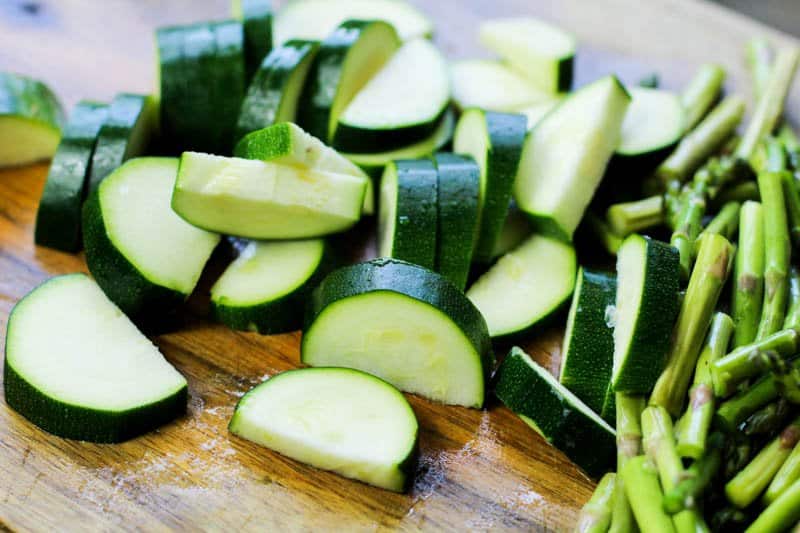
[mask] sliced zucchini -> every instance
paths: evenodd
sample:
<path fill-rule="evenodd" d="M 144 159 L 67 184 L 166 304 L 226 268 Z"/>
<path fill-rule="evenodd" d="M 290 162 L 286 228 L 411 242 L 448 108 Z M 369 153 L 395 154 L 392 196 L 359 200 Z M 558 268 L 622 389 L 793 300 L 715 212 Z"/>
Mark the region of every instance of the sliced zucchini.
<path fill-rule="evenodd" d="M 420 38 L 405 43 L 382 68 L 355 96 L 340 116 L 333 140 L 333 146 L 339 150 L 365 152 L 382 152 L 411 144 L 427 137 L 434 131 L 449 104 L 450 88 L 446 63 L 440 51 L 429 40 Z"/>
<path fill-rule="evenodd" d="M 15 74 L 0 72 L 0 167 L 23 165 L 50 158 L 56 151 L 61 135 L 61 128 L 64 121 L 64 114 L 58 99 L 45 84 L 27 77 Z"/>
<path fill-rule="evenodd" d="M 679 255 L 676 249 L 663 242 L 633 234 L 625 239 L 618 252 L 617 259 L 617 286 L 612 383 L 615 391 L 637 394 L 646 394 L 651 391 L 663 368 L 679 306 L 678 294 L 680 279 Z"/>
<path fill-rule="evenodd" d="M 487 110 L 502 112 L 514 112 L 518 109 L 534 105 L 552 100 L 552 95 L 542 92 L 526 79 L 499 61 L 478 59 L 456 61 L 450 65 L 450 75 L 453 99 L 457 106 L 463 110 L 475 107 Z"/>
<path fill-rule="evenodd" d="M 617 288 L 616 275 L 580 268 L 567 321 L 562 350 L 562 360 L 559 381 L 594 411 L 601 414 L 608 399 L 614 349 L 613 326 L 609 319 L 613 317 Z"/>
<path fill-rule="evenodd" d="M 96 442 L 120 442 L 137 436 L 168 422 L 184 413 L 187 403 L 187 381 L 164 358 L 158 350 L 103 293 L 96 283 L 82 273 L 54 277 L 39 286 L 17 303 L 9 318 L 6 342 L 4 376 L 5 399 L 8 405 L 45 431 L 61 437 Z"/>
<path fill-rule="evenodd" d="M 382 380 L 357 370 L 342 368 L 305 368 L 286 371 L 270 378 L 244 395 L 237 406 L 229 426 L 232 433 L 302 462 L 396 492 L 405 492 L 410 486 L 416 465 L 419 427 L 414 413 L 405 397 L 394 387 Z"/>
<path fill-rule="evenodd" d="M 491 345 L 485 321 L 478 311 L 460 291 L 445 278 L 422 267 L 393 259 L 377 259 L 337 270 L 328 275 L 314 292 L 307 313 L 301 349 L 301 362 L 313 366 L 337 366 L 359 369 L 382 378 L 400 389 L 444 403 L 480 408 L 484 403 L 485 383 L 493 364 Z"/>
<path fill-rule="evenodd" d="M 480 27 L 479 34 L 480 42 L 486 47 L 499 55 L 508 62 L 511 67 L 518 71 L 543 91 L 550 93 L 568 92 L 572 86 L 574 61 L 577 44 L 573 35 L 553 25 L 537 19 L 528 17 L 516 17 L 507 19 L 496 19 L 483 22 Z"/>
<path fill-rule="evenodd" d="M 279 122 L 294 122 L 296 118 L 298 102 L 311 65 L 319 47 L 319 43 L 311 41 L 289 41 L 271 51 L 257 70 L 244 98 L 238 118 L 236 138 L 240 139 L 251 132 L 267 127 Z"/>
<path fill-rule="evenodd" d="M 275 15 L 273 22 L 273 44 L 277 46 L 291 39 L 323 40 L 345 21 L 353 19 L 362 20 L 384 20 L 393 26 L 402 40 L 409 40 L 420 37 L 430 37 L 433 32 L 433 24 L 423 13 L 409 3 L 402 0 L 338 0 L 334 2 L 327 0 L 294 0 L 285 3 Z"/>
<path fill-rule="evenodd" d="M 535 362 L 521 348 L 513 347 L 498 369 L 496 377 L 495 394 L 504 404 L 551 444 L 560 450 L 592 477 L 597 478 L 613 467 L 616 456 L 616 433 L 612 428 L 577 397 L 555 379 L 550 373 Z"/>
<path fill-rule="evenodd" d="M 631 97 L 614 76 L 607 76 L 573 93 L 539 122 L 526 140 L 514 189 L 514 195 L 519 207 L 531 216 L 539 231 L 570 240 L 603 176 L 607 163 L 619 143 L 621 127 Z"/>
<path fill-rule="evenodd" d="M 398 49 L 401 43 L 393 27 L 382 21 L 348 20 L 335 29 L 322 43 L 309 73 L 309 78 L 302 93 L 297 122 L 307 131 L 319 139 L 330 142 L 333 138 L 340 116 L 356 95 L 383 66 Z"/>
<path fill-rule="evenodd" d="M 272 44 L 272 0 L 232 0 L 231 8 L 233 17 L 243 22 L 244 38 L 244 55 L 247 80 L 251 80 L 254 74 L 270 51 Z"/>
<path fill-rule="evenodd" d="M 437 171 L 433 162 L 428 159 L 395 161 L 386 166 L 381 181 L 378 221 L 378 255 L 407 261 L 430 269 L 434 268 L 436 258 L 437 230 Z"/>
<path fill-rule="evenodd" d="M 231 158 L 194 152 L 184 152 L 180 160 L 180 166 L 172 198 L 172 210 L 192 225 L 219 233 L 255 239 L 295 239 L 316 237 L 345 230 L 359 221 L 367 182 L 361 177 L 251 159 Z"/>
<path fill-rule="evenodd" d="M 169 313 L 187 298 L 193 290 L 208 259 L 220 240 L 219 236 L 191 226 L 174 213 L 170 206 L 170 200 L 178 169 L 178 159 L 149 157 L 129 160 L 105 179 L 87 201 L 83 210 L 84 243 L 89 270 L 108 297 L 137 323 L 156 324 L 158 319 Z"/>
<path fill-rule="evenodd" d="M 521 244 L 532 232 L 532 226 L 526 214 L 520 211 L 512 199 L 507 216 L 492 252 L 492 260 L 493 260 L 509 252 Z"/>
<path fill-rule="evenodd" d="M 480 169 L 472 157 L 446 153 L 437 153 L 434 158 L 438 174 L 437 191 L 437 223 L 436 270 L 449 279 L 461 290 L 465 289 L 470 268 L 474 246 L 478 236 L 478 221 L 480 178 Z"/>
<path fill-rule="evenodd" d="M 472 156 L 481 169 L 480 177 L 479 216 L 479 235 L 474 254 L 474 261 L 485 263 L 489 261 L 507 214 L 512 188 L 518 167 L 527 129 L 525 117 L 521 115 L 489 112 L 478 109 L 469 109 L 463 113 L 456 128 L 454 139 L 454 152 Z"/>
<path fill-rule="evenodd" d="M 529 131 L 533 130 L 538 123 L 549 113 L 558 106 L 561 101 L 558 97 L 528 106 L 524 106 L 512 111 L 521 114 L 525 116 L 527 120 L 527 126 Z"/>
<path fill-rule="evenodd" d="M 332 264 L 331 250 L 323 239 L 270 242 L 249 241 L 236 259 L 227 268 L 211 289 L 212 315 L 220 322 L 236 330 L 254 331 L 263 334 L 274 334 L 297 330 L 302 326 L 303 311 L 307 296 L 329 271 Z"/>
<path fill-rule="evenodd" d="M 236 124 L 245 90 L 244 31 L 241 21 L 223 21 L 165 28 L 157 30 L 157 45 L 160 69 L 160 121 L 162 137 L 166 149 L 176 153 L 191 150 L 222 154 L 229 153 L 233 146 Z"/>
<path fill-rule="evenodd" d="M 35 243 L 68 252 L 77 252 L 82 245 L 80 228 L 81 208 L 84 197 L 85 185 L 97 136 L 108 115 L 108 108 L 106 104 L 82 101 L 73 109 L 57 151 L 52 161 L 37 212 L 35 235 Z"/>
<path fill-rule="evenodd" d="M 88 190 L 89 194 L 96 190 L 102 180 L 119 167 L 124 161 L 144 154 L 148 147 L 155 127 L 155 116 L 156 110 L 153 97 L 133 94 L 118 94 L 108 108 L 108 115 L 98 134 L 91 161 L 88 182 Z"/>
<path fill-rule="evenodd" d="M 502 257 L 469 288 L 467 296 L 483 314 L 492 337 L 501 337 L 522 333 L 545 320 L 561 309 L 574 290 L 577 269 L 575 250 L 570 244 L 541 235 L 533 235 L 512 251 Z"/>

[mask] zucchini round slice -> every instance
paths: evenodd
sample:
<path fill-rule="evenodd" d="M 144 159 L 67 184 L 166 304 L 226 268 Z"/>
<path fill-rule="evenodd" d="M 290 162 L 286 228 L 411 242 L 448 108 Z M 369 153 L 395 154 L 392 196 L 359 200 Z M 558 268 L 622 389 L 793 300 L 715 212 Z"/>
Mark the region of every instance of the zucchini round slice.
<path fill-rule="evenodd" d="M 158 350 L 104 294 L 96 284 L 82 273 L 51 278 L 17 302 L 9 318 L 6 342 L 4 376 L 5 399 L 8 405 L 45 431 L 62 437 L 95 442 L 120 442 L 151 430 L 183 414 L 187 403 L 187 382 L 164 358 Z"/>
<path fill-rule="evenodd" d="M 552 96 L 539 90 L 526 79 L 499 61 L 478 59 L 456 61 L 450 65 L 450 72 L 453 100 L 460 109 L 478 108 L 500 112 L 515 112 L 516 110 L 552 100 Z"/>
<path fill-rule="evenodd" d="M 298 102 L 312 62 L 318 51 L 319 43 L 311 41 L 289 41 L 281 46 L 271 51 L 257 70 L 244 98 L 238 118 L 236 139 L 240 139 L 249 133 L 279 122 L 295 122 Z"/>
<path fill-rule="evenodd" d="M 400 46 L 400 41 L 393 27 L 382 21 L 350 20 L 343 23 L 321 43 L 319 51 L 312 65 L 309 75 L 309 79 L 302 94 L 298 117 L 298 123 L 307 131 L 321 140 L 330 142 L 333 138 L 340 115 L 347 107 L 354 97 L 385 64 Z"/>
<path fill-rule="evenodd" d="M 456 128 L 454 140 L 454 152 L 471 155 L 480 167 L 479 224 L 479 234 L 474 254 L 474 261 L 488 264 L 507 215 L 513 184 L 516 176 L 527 129 L 527 122 L 525 117 L 521 115 L 489 112 L 478 109 L 469 109 L 463 113 Z"/>
<path fill-rule="evenodd" d="M 594 411 L 602 414 L 603 408 L 614 393 L 610 386 L 614 350 L 613 327 L 611 320 L 613 316 L 617 289 L 616 275 L 580 268 L 567 321 L 562 350 L 562 360 L 559 381 Z"/>
<path fill-rule="evenodd" d="M 170 207 L 170 198 L 178 168 L 178 160 L 171 158 L 139 158 L 129 160 L 105 179 L 87 201 L 83 210 L 84 243 L 89 270 L 108 297 L 137 323 L 154 324 L 186 299 L 193 290 L 208 259 L 220 240 L 219 236 L 194 227 L 182 220 Z"/>
<path fill-rule="evenodd" d="M 651 391 L 662 370 L 679 307 L 678 295 L 680 279 L 679 255 L 676 249 L 662 242 L 634 234 L 625 239 L 618 252 L 617 259 L 617 287 L 612 384 L 615 391 L 646 395 Z"/>
<path fill-rule="evenodd" d="M 484 403 L 485 385 L 493 364 L 490 340 L 484 319 L 471 302 L 445 278 L 422 267 L 393 259 L 377 259 L 337 270 L 328 275 L 313 293 L 307 314 L 301 349 L 301 362 L 313 366 L 338 366 L 359 369 L 380 377 L 402 390 L 420 395 L 438 402 L 480 408 Z"/>
<path fill-rule="evenodd" d="M 384 20 L 393 26 L 401 39 L 405 41 L 420 37 L 430 37 L 433 33 L 433 24 L 422 12 L 404 0 L 338 0 L 334 2 L 327 0 L 294 0 L 285 3 L 281 9 L 277 11 L 273 20 L 273 40 L 275 47 L 291 39 L 322 40 L 329 36 L 334 30 L 347 20 Z"/>
<path fill-rule="evenodd" d="M 432 161 L 425 159 L 419 160 L 401 160 L 390 163 L 386 168 L 381 179 L 378 225 L 378 255 L 407 261 L 430 269 L 434 268 L 436 256 L 437 208 L 437 171 Z"/>
<path fill-rule="evenodd" d="M 474 247 L 478 234 L 478 206 L 480 182 L 480 169 L 472 157 L 446 153 L 437 153 L 434 158 L 438 174 L 437 197 L 437 232 L 436 271 L 447 277 L 461 290 L 465 289 L 470 268 Z"/>
<path fill-rule="evenodd" d="M 236 330 L 254 331 L 263 334 L 275 334 L 301 329 L 306 297 L 329 271 L 332 263 L 331 250 L 322 239 L 295 241 L 271 242 L 250 241 L 227 268 L 211 289 L 212 313 L 218 321 Z"/>
<path fill-rule="evenodd" d="M 429 40 L 420 38 L 406 43 L 399 49 L 376 75 L 358 92 L 339 118 L 339 122 L 333 140 L 333 146 L 339 150 L 365 152 L 381 152 L 407 145 L 425 138 L 432 133 L 449 104 L 450 90 L 446 63 L 440 51 Z M 393 104 L 387 107 L 387 101 Z"/>
<path fill-rule="evenodd" d="M 551 93 L 568 92 L 572 86 L 574 60 L 577 44 L 574 36 L 555 26 L 534 18 L 517 17 L 512 19 L 494 19 L 482 23 L 479 32 L 479 40 L 485 47 L 501 56 L 514 68 L 542 90 Z"/>
<path fill-rule="evenodd" d="M 157 31 L 157 45 L 160 69 L 160 121 L 162 140 L 167 144 L 164 148 L 175 153 L 191 150 L 222 154 L 229 153 L 235 141 L 234 136 L 238 116 L 245 91 L 244 34 L 242 23 L 237 20 L 162 28 Z"/>
<path fill-rule="evenodd" d="M 102 180 L 115 170 L 126 160 L 144 154 L 148 147 L 155 124 L 155 106 L 152 98 L 148 96 L 129 94 L 120 94 L 115 97 L 108 109 L 108 115 L 98 134 L 92 157 L 88 181 L 88 190 L 89 194 L 96 190 Z"/>
<path fill-rule="evenodd" d="M 242 21 L 244 34 L 244 48 L 245 64 L 247 80 L 251 80 L 254 74 L 270 51 L 272 44 L 272 0 L 232 0 L 231 8 L 233 17 Z"/>
<path fill-rule="evenodd" d="M 61 135 L 61 127 L 64 121 L 64 114 L 58 99 L 45 84 L 25 76 L 0 72 L 0 167 L 23 165 L 52 157 L 56 151 Z"/>
<path fill-rule="evenodd" d="M 577 397 L 561 384 L 545 369 L 536 363 L 521 348 L 513 347 L 496 373 L 495 394 L 501 401 L 547 441 L 560 450 L 593 478 L 597 478 L 613 467 L 616 456 L 616 433 L 613 429 Z"/>
<path fill-rule="evenodd" d="M 304 368 L 284 372 L 270 378 L 244 395 L 239 402 L 229 425 L 232 433 L 304 463 L 395 492 L 405 492 L 410 486 L 416 465 L 419 427 L 414 412 L 405 397 L 394 387 L 382 380 L 357 370 L 344 368 Z"/>
<path fill-rule="evenodd" d="M 180 167 L 172 198 L 172 209 L 181 217 L 195 226 L 219 233 L 255 239 L 296 239 L 316 237 L 345 230 L 355 224 L 360 218 L 367 182 L 361 177 L 250 159 L 231 158 L 194 152 L 184 152 L 180 161 Z"/>
<path fill-rule="evenodd" d="M 573 292 L 577 270 L 575 250 L 570 244 L 540 235 L 533 235 L 516 248 L 502 257 L 470 287 L 466 295 L 476 306 L 485 318 L 492 337 L 503 337 L 522 333 L 546 320 L 560 310 Z"/>
<path fill-rule="evenodd" d="M 574 92 L 538 123 L 526 140 L 518 175 L 514 185 L 514 196 L 519 207 L 530 215 L 539 232 L 570 240 L 603 177 L 608 162 L 619 143 L 621 127 L 631 97 L 614 76 L 607 76 Z"/>
<path fill-rule="evenodd" d="M 80 228 L 81 209 L 84 197 L 85 184 L 97 136 L 108 115 L 108 105 L 83 100 L 73 110 L 56 153 L 52 161 L 37 212 L 35 232 L 35 243 L 68 252 L 77 252 L 82 244 Z"/>

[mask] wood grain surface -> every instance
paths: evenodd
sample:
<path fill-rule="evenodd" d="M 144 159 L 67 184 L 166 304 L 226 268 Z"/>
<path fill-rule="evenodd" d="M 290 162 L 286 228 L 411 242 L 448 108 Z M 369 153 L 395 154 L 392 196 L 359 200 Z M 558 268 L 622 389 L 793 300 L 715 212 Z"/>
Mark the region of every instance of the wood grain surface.
<path fill-rule="evenodd" d="M 299 364 L 298 333 L 269 337 L 231 331 L 202 318 L 206 297 L 201 290 L 188 306 L 184 328 L 154 339 L 166 356 L 189 379 L 190 403 L 187 416 L 150 434 L 119 445 L 97 445 L 60 439 L 42 432 L 0 402 L 0 529 L 28 531 L 160 530 L 271 531 L 296 530 L 569 530 L 594 485 L 575 466 L 504 408 L 492 403 L 483 411 L 437 405 L 416 397 L 409 397 L 421 425 L 421 462 L 412 491 L 406 495 L 397 495 L 300 464 L 228 434 L 226 426 L 238 397 L 264 378 Z M 717 61 L 730 72 L 728 89 L 750 95 L 741 47 L 750 36 L 764 34 L 779 42 L 789 38 L 715 5 L 690 0 L 432 0 L 418 3 L 437 22 L 437 39 L 450 58 L 484 55 L 475 42 L 476 22 L 485 17 L 531 13 L 545 17 L 574 30 L 581 42 L 577 71 L 578 83 L 612 71 L 631 82 L 652 71 L 659 72 L 666 87 L 681 87 L 702 61 Z M 155 74 L 153 28 L 161 25 L 227 17 L 227 2 L 179 0 L 0 0 L 0 70 L 17 71 L 47 80 L 69 107 L 82 97 L 109 100 L 118 91 L 151 91 Z M 47 166 L 38 166 L 0 171 L 0 343 L 4 343 L 8 315 L 15 302 L 40 282 L 53 275 L 86 270 L 83 258 L 33 246 L 33 221 Z M 527 347 L 554 372 L 558 369 L 560 332 L 550 330 L 528 340 Z M 789 108 L 794 116 L 800 108 L 797 86 Z"/>

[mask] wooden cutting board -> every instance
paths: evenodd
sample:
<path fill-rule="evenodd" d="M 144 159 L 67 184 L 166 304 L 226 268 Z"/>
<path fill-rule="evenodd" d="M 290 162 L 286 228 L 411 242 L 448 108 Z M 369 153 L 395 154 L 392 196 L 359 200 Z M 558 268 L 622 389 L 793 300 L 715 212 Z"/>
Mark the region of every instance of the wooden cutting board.
<path fill-rule="evenodd" d="M 189 379 L 190 401 L 187 416 L 152 433 L 119 445 L 97 445 L 60 439 L 42 432 L 0 402 L 0 530 L 133 530 L 197 529 L 247 531 L 312 529 L 325 530 L 569 530 L 594 484 L 505 408 L 492 403 L 483 411 L 437 405 L 416 397 L 409 397 L 421 425 L 421 462 L 410 494 L 397 495 L 300 464 L 230 435 L 225 429 L 235 403 L 244 392 L 267 377 L 298 365 L 299 333 L 268 337 L 232 331 L 203 319 L 203 295 L 193 300 L 184 329 L 154 339 L 166 356 Z M 555 21 L 577 33 L 581 43 L 577 64 L 578 83 L 612 71 L 631 84 L 647 73 L 658 71 L 665 87 L 681 88 L 701 62 L 717 61 L 729 70 L 728 88 L 751 96 L 741 48 L 752 35 L 765 35 L 778 42 L 790 39 L 748 19 L 702 1 L 676 0 L 418 0 L 418 4 L 436 20 L 438 41 L 450 58 L 484 55 L 475 42 L 476 23 L 483 18 L 506 15 L 535 14 Z M 227 1 L 155 0 L 6 0 L 0 3 L 0 70 L 19 71 L 48 81 L 69 107 L 83 97 L 108 100 L 118 91 L 150 91 L 154 81 L 153 29 L 160 25 L 227 17 Z M 84 259 L 33 246 L 33 221 L 47 166 L 0 171 L 0 343 L 4 342 L 8 315 L 15 302 L 40 282 L 53 275 L 86 270 Z M 554 372 L 558 370 L 560 332 L 549 331 L 527 340 L 526 347 Z M 791 97 L 790 114 L 797 116 L 800 104 L 799 86 Z"/>

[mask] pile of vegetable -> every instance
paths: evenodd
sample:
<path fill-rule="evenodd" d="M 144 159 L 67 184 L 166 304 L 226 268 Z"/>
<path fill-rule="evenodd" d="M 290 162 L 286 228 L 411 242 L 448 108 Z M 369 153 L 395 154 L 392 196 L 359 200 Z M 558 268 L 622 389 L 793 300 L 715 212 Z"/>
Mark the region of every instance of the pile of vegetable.
<path fill-rule="evenodd" d="M 0 137 L 25 139 L 0 148 L 0 164 L 18 164 L 53 155 L 37 216 L 36 243 L 71 253 L 84 248 L 91 277 L 69 274 L 45 282 L 16 305 L 9 320 L 4 383 L 7 403 L 46 431 L 68 438 L 118 443 L 178 417 L 186 408 L 187 383 L 139 330 L 156 331 L 172 323 L 220 246 L 234 255 L 210 291 L 211 318 L 234 329 L 270 334 L 303 329 L 301 360 L 306 366 L 268 379 L 240 399 L 229 431 L 307 463 L 390 490 L 405 491 L 413 480 L 419 424 L 401 390 L 446 404 L 482 409 L 490 391 L 528 425 L 600 483 L 581 513 L 578 531 L 776 531 L 800 520 L 800 372 L 795 360 L 800 332 L 800 272 L 790 265 L 800 239 L 800 142 L 782 113 L 800 58 L 797 48 L 772 49 L 760 39 L 747 45 L 758 100 L 740 136 L 746 103 L 736 95 L 722 96 L 725 73 L 718 65 L 703 65 L 680 95 L 659 88 L 657 75 L 626 86 L 611 74 L 572 90 L 576 38 L 563 30 L 533 18 L 489 20 L 480 26 L 479 41 L 499 58 L 448 62 L 429 39 L 432 23 L 401 0 L 295 0 L 273 13 L 265 0 L 242 0 L 234 5 L 235 19 L 158 29 L 159 97 L 121 93 L 110 104 L 79 102 L 66 123 L 54 95 L 39 82 L 8 74 L 0 80 Z M 560 374 L 555 377 L 516 346 L 496 365 L 494 350 L 560 321 L 566 322 Z M 331 235 L 350 231 L 370 214 L 376 217 L 377 251 L 370 261 L 349 265 Z"/>

